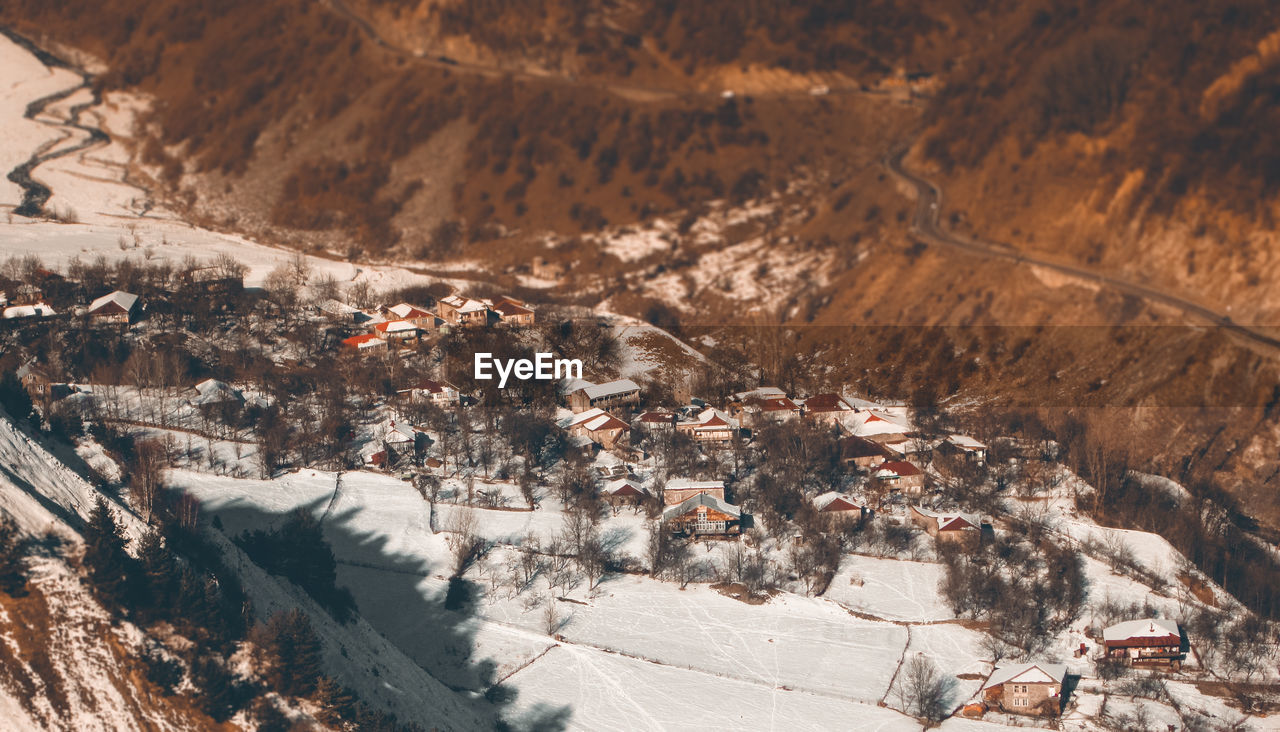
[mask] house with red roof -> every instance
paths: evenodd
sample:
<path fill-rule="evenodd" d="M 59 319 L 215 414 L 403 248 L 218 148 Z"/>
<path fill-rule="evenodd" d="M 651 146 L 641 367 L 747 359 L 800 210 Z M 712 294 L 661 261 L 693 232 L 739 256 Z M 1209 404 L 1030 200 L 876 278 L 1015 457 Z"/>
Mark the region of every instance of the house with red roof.
<path fill-rule="evenodd" d="M 837 423 L 857 412 L 856 408 L 841 395 L 834 393 L 824 393 L 811 396 L 800 403 L 802 416 L 808 419 Z"/>
<path fill-rule="evenodd" d="M 868 509 L 847 495 L 839 492 L 831 491 L 815 497 L 814 505 L 821 517 L 829 522 L 850 523 L 858 521 L 872 512 Z"/>
<path fill-rule="evenodd" d="M 977 538 L 981 530 L 981 521 L 977 516 L 955 512 L 938 512 L 912 505 L 909 510 L 910 520 L 939 541 L 960 541 Z"/>
<path fill-rule="evenodd" d="M 405 342 L 418 339 L 420 332 L 419 328 L 408 320 L 391 320 L 375 324 L 372 329 L 376 335 L 390 342 Z"/>
<path fill-rule="evenodd" d="M 1151 618 L 1126 621 L 1105 628 L 1103 632 L 1103 643 L 1107 657 L 1122 660 L 1131 665 L 1149 665 L 1166 666 L 1178 670 L 1184 657 L 1182 631 L 1178 623 L 1170 619 Z"/>
<path fill-rule="evenodd" d="M 343 348 L 353 350 L 361 354 L 367 354 L 384 353 L 387 349 L 387 341 L 382 339 L 375 333 L 368 333 L 347 338 L 342 341 Z"/>
<path fill-rule="evenodd" d="M 614 510 L 622 506 L 632 506 L 637 508 L 653 499 L 652 494 L 639 482 L 631 478 L 617 478 L 604 484 L 601 490 L 601 496 Z"/>
<path fill-rule="evenodd" d="M 594 408 L 575 415 L 567 424 L 567 429 L 571 435 L 588 438 L 594 443 L 607 450 L 612 449 L 620 443 L 630 428 L 628 424 L 599 408 Z"/>
<path fill-rule="evenodd" d="M 535 311 L 525 303 L 507 296 L 503 296 L 497 299 L 490 308 L 496 316 L 499 322 L 517 325 L 534 325 Z"/>
<path fill-rule="evenodd" d="M 666 430 L 673 429 L 676 423 L 677 415 L 671 412 L 657 411 L 646 411 L 633 419 L 632 424 L 634 428 L 650 431 L 657 430 Z"/>
<path fill-rule="evenodd" d="M 918 495 L 923 492 L 924 482 L 924 473 L 918 466 L 906 461 L 886 461 L 878 466 L 872 476 L 893 490 L 899 490 L 906 494 Z"/>
<path fill-rule="evenodd" d="M 676 430 L 690 435 L 695 441 L 703 443 L 725 444 L 732 440 L 739 427 L 738 420 L 714 408 L 707 408 L 701 411 L 693 420 L 676 422 Z"/>

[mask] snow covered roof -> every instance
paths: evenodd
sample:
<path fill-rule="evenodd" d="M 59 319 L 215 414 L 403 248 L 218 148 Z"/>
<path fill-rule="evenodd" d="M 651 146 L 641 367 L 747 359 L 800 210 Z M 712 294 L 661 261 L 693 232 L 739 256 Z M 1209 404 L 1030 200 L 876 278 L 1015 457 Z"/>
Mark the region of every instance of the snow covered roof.
<path fill-rule="evenodd" d="M 1068 667 L 1064 664 L 1022 663 L 997 667 L 983 688 L 990 688 L 1011 682 L 1024 683 L 1055 683 L 1061 686 L 1065 679 Z"/>
<path fill-rule="evenodd" d="M 374 326 L 377 331 L 385 333 L 407 333 L 414 332 L 418 330 L 417 326 L 406 320 L 394 320 L 377 324 Z"/>
<path fill-rule="evenodd" d="M 575 415 L 566 426 L 570 428 L 580 426 L 590 431 L 597 431 L 603 429 L 616 429 L 629 427 L 626 423 L 601 409 L 594 408 Z"/>
<path fill-rule="evenodd" d="M 410 425 L 403 422 L 389 421 L 384 437 L 384 441 L 392 443 L 415 442 L 419 431 Z"/>
<path fill-rule="evenodd" d="M 877 414 L 873 412 L 862 412 L 864 416 L 859 424 L 853 426 L 853 435 L 864 436 L 884 434 L 899 434 L 909 432 L 908 427 L 893 420 L 886 415 Z"/>
<path fill-rule="evenodd" d="M 951 434 L 946 439 L 947 442 L 961 449 L 969 451 L 979 451 L 987 449 L 986 445 L 971 437 L 957 434 Z"/>
<path fill-rule="evenodd" d="M 954 531 L 972 528 L 977 529 L 981 524 L 981 519 L 974 515 L 957 512 L 937 512 L 914 505 L 911 509 L 923 516 L 935 519 L 938 525 L 938 531 Z"/>
<path fill-rule="evenodd" d="M 461 313 L 466 313 L 486 310 L 488 306 L 483 301 L 469 298 L 454 294 L 441 299 L 440 303 L 453 308 Z"/>
<path fill-rule="evenodd" d="M 818 495 L 814 500 L 814 504 L 818 511 L 823 512 L 856 511 L 861 511 L 862 507 L 847 495 L 835 491 L 831 491 Z"/>
<path fill-rule="evenodd" d="M 380 339 L 376 334 L 369 333 L 351 337 L 343 340 L 343 344 L 349 347 L 360 349 L 370 348 L 385 345 L 385 342 Z"/>
<path fill-rule="evenodd" d="M 90 305 L 88 312 L 92 314 L 103 312 L 121 312 L 126 313 L 131 312 L 138 300 L 138 296 L 133 294 L 117 290 L 94 300 Z"/>
<path fill-rule="evenodd" d="M 773 387 L 763 386 L 752 390 L 737 393 L 732 396 L 735 401 L 745 401 L 749 399 L 763 399 L 786 398 L 785 392 L 779 388 Z"/>
<path fill-rule="evenodd" d="M 587 397 L 592 400 L 626 393 L 632 391 L 639 391 L 640 387 L 633 381 L 629 379 L 621 379 L 600 384 L 590 384 L 582 387 L 581 390 L 584 391 Z"/>
<path fill-rule="evenodd" d="M 45 317 L 56 315 L 56 311 L 49 305 L 41 302 L 30 305 L 21 305 L 8 307 L 3 312 L 3 318 L 8 319 L 30 317 Z"/>
<path fill-rule="evenodd" d="M 711 490 L 724 488 L 724 482 L 719 480 L 706 480 L 700 481 L 684 478 L 669 479 L 665 487 L 666 490 L 686 490 L 690 489 Z"/>
<path fill-rule="evenodd" d="M 710 429 L 717 429 L 727 427 L 737 428 L 739 421 L 735 419 L 717 409 L 709 407 L 699 412 L 692 423 L 696 425 L 695 430 Z"/>
<path fill-rule="evenodd" d="M 881 464 L 874 474 L 878 477 L 909 477 L 922 474 L 922 471 L 912 463 L 904 461 L 889 461 Z"/>
<path fill-rule="evenodd" d="M 190 401 L 195 404 L 213 404 L 231 401 L 244 402 L 243 396 L 239 391 L 226 383 L 215 379 L 207 379 L 198 383 L 194 386 L 197 396 Z"/>
<path fill-rule="evenodd" d="M 1174 620 L 1154 618 L 1126 621 L 1107 627 L 1103 632 L 1104 641 L 1108 642 L 1121 641 L 1136 638 L 1158 638 L 1171 636 L 1180 637 L 1181 633 L 1178 625 Z"/>
<path fill-rule="evenodd" d="M 447 382 L 440 382 L 430 379 L 421 379 L 405 389 L 400 391 L 419 390 L 434 394 L 444 393 L 447 389 L 456 391 L 457 388 Z"/>
<path fill-rule="evenodd" d="M 406 303 L 400 303 L 387 309 L 387 310 L 402 319 L 413 319 L 433 317 L 434 313 L 422 308 Z"/>
<path fill-rule="evenodd" d="M 603 492 L 609 495 L 614 495 L 622 491 L 626 494 L 633 492 L 641 494 L 647 494 L 648 492 L 641 484 L 633 480 L 622 478 L 612 480 L 604 485 Z"/>
<path fill-rule="evenodd" d="M 736 518 L 740 517 L 740 509 L 714 496 L 704 493 L 699 493 L 676 505 L 666 508 L 663 513 L 663 520 L 673 517 L 682 515 L 700 506 L 704 506 Z"/>

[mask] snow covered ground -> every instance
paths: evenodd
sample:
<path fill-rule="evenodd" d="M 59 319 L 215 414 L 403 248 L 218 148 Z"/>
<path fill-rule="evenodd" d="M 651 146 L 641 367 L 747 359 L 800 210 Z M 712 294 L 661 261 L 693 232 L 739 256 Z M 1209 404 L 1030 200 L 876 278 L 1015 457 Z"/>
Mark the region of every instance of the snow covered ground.
<path fill-rule="evenodd" d="M 188 255 L 207 261 L 224 253 L 249 267 L 246 285 L 260 285 L 270 271 L 293 253 L 265 246 L 244 238 L 193 227 L 160 208 L 140 215 L 147 192 L 123 182 L 123 166 L 130 158 L 127 148 L 119 141 L 132 135 L 133 112 L 145 106 L 146 100 L 113 94 L 100 106 L 82 113 L 81 122 L 100 124 L 113 138 L 111 143 L 45 162 L 34 171 L 34 177 L 54 191 L 45 209 L 62 212 L 73 211 L 79 224 L 32 220 L 13 215 L 0 219 L 0 259 L 36 253 L 47 266 L 64 267 L 74 256 L 87 261 L 101 256 L 110 261 L 126 258 L 178 264 Z M 23 118 L 27 104 L 39 98 L 80 85 L 80 77 L 70 71 L 47 68 L 24 49 L 0 35 L 0 153 L 0 172 L 6 173 L 46 146 L 84 137 L 84 132 L 55 124 L 57 113 L 66 114 L 71 105 L 89 100 L 78 93 L 67 100 L 49 106 L 39 121 Z M 340 282 L 363 280 L 382 290 L 435 279 L 397 267 L 356 265 L 308 255 L 312 271 L 318 275 L 329 274 Z M 21 202 L 21 188 L 0 175 L 0 209 L 12 209 Z"/>
<path fill-rule="evenodd" d="M 954 615 L 936 590 L 943 575 L 943 568 L 939 564 L 855 555 L 845 555 L 836 574 L 824 596 L 852 610 L 887 619 L 921 622 L 951 619 Z"/>

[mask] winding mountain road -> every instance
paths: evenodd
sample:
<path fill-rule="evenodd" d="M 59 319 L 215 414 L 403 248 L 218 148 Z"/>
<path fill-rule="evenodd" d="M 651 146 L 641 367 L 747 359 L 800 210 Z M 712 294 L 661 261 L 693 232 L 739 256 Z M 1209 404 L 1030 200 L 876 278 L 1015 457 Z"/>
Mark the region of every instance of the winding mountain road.
<path fill-rule="evenodd" d="M 925 244 L 955 249 L 969 254 L 1048 269 L 1087 282 L 1098 284 L 1115 291 L 1174 308 L 1196 320 L 1224 329 L 1253 343 L 1280 352 L 1280 339 L 1257 326 L 1250 326 L 1234 323 L 1226 313 L 1220 313 L 1202 304 L 1159 288 L 1020 251 L 1008 245 L 965 236 L 949 231 L 940 224 L 940 214 L 944 202 L 942 190 L 934 183 L 906 169 L 902 162 L 909 148 L 900 146 L 882 159 L 885 168 L 892 174 L 915 188 L 917 195 L 916 211 L 911 223 L 911 236 Z"/>

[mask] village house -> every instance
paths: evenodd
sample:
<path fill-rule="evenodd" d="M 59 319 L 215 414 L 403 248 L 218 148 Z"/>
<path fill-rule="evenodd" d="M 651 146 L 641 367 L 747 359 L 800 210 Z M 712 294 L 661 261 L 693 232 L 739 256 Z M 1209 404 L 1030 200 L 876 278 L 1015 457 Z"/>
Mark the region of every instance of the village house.
<path fill-rule="evenodd" d="M 649 431 L 664 429 L 666 430 L 673 429 L 676 423 L 677 416 L 673 413 L 657 411 L 648 411 L 641 414 L 632 421 L 633 428 Z"/>
<path fill-rule="evenodd" d="M 910 462 L 902 461 L 886 461 L 878 466 L 872 476 L 892 490 L 897 490 L 910 495 L 918 495 L 923 492 L 924 482 L 924 473 L 920 468 Z"/>
<path fill-rule="evenodd" d="M 995 706 L 1005 712 L 1028 715 L 1055 716 L 1061 714 L 1065 699 L 1063 688 L 1066 679 L 1067 667 L 1061 664 L 1022 663 L 997 667 L 983 687 L 984 702 Z"/>
<path fill-rule="evenodd" d="M 245 402 L 243 394 L 238 390 L 226 383 L 215 379 L 206 379 L 194 385 L 193 390 L 196 393 L 187 400 L 190 404 L 197 407 L 212 407 L 217 405 L 229 403 L 242 406 Z"/>
<path fill-rule="evenodd" d="M 139 299 L 137 295 L 117 290 L 94 300 L 88 307 L 87 315 L 92 319 L 101 322 L 127 324 L 131 322 L 136 315 Z"/>
<path fill-rule="evenodd" d="M 483 301 L 452 294 L 438 301 L 438 316 L 447 323 L 452 325 L 475 326 L 483 326 L 488 324 L 489 306 Z"/>
<path fill-rule="evenodd" d="M 863 437 L 855 436 L 847 436 L 839 440 L 839 445 L 842 462 L 848 465 L 854 465 L 860 468 L 868 469 L 879 466 L 892 456 L 886 448 L 878 443 Z"/>
<path fill-rule="evenodd" d="M 809 397 L 800 403 L 802 416 L 808 419 L 836 424 L 843 422 L 846 418 L 858 412 L 850 402 L 840 395 L 835 393 L 824 393 Z"/>
<path fill-rule="evenodd" d="M 420 332 L 417 326 L 406 320 L 393 320 L 374 324 L 373 329 L 375 334 L 379 337 L 390 342 L 405 342 L 417 339 Z"/>
<path fill-rule="evenodd" d="M 651 494 L 638 481 L 628 478 L 616 478 L 605 483 L 601 490 L 603 500 L 616 510 L 620 507 L 625 506 L 640 507 L 652 498 Z"/>
<path fill-rule="evenodd" d="M 504 295 L 496 300 L 491 309 L 495 314 L 500 322 L 515 325 L 534 325 L 535 311 L 525 303 Z"/>
<path fill-rule="evenodd" d="M 439 382 L 429 379 L 422 379 L 405 389 L 397 390 L 397 396 L 415 403 L 430 403 L 442 408 L 449 408 L 459 403 L 462 396 L 457 388 L 448 382 Z"/>
<path fill-rule="evenodd" d="M 794 401 L 784 395 L 763 397 L 753 396 L 747 399 L 730 412 L 742 415 L 746 423 L 754 427 L 762 425 L 771 421 L 785 421 L 800 416 L 802 410 Z"/>
<path fill-rule="evenodd" d="M 689 434 L 696 442 L 725 444 L 731 441 L 738 428 L 738 421 L 730 417 L 725 413 L 713 408 L 705 408 L 693 420 L 677 422 L 675 426 L 678 431 Z"/>
<path fill-rule="evenodd" d="M 25 390 L 34 402 L 45 403 L 59 400 L 73 393 L 74 389 L 68 384 L 56 381 L 44 367 L 33 363 L 19 367 L 15 372 Z"/>
<path fill-rule="evenodd" d="M 941 452 L 960 455 L 980 464 L 985 462 L 987 450 L 987 446 L 974 438 L 962 435 L 953 434 L 948 436 L 940 442 L 937 449 Z"/>
<path fill-rule="evenodd" d="M 426 433 L 415 428 L 409 424 L 390 420 L 384 430 L 382 443 L 386 453 L 386 462 L 388 466 L 393 466 L 402 461 L 409 460 L 415 462 L 419 461 L 432 441 Z"/>
<path fill-rule="evenodd" d="M 381 353 L 387 352 L 387 341 L 379 338 L 377 334 L 372 333 L 368 333 L 347 338 L 342 341 L 343 347 L 357 352 L 362 355 Z"/>
<path fill-rule="evenodd" d="M 854 523 L 869 515 L 870 510 L 856 502 L 851 497 L 838 492 L 832 491 L 821 494 L 814 498 L 814 505 L 819 514 L 827 521 L 835 523 Z"/>
<path fill-rule="evenodd" d="M 943 542 L 958 542 L 968 540 L 976 540 L 980 534 L 982 522 L 976 516 L 955 512 L 937 512 L 921 507 L 911 506 L 909 510 L 909 519 L 937 540 Z"/>
<path fill-rule="evenodd" d="M 630 429 L 626 423 L 601 409 L 595 408 L 577 414 L 568 422 L 567 429 L 571 435 L 587 437 L 594 443 L 607 450 L 613 449 Z"/>
<path fill-rule="evenodd" d="M 673 533 L 695 536 L 714 536 L 733 535 L 739 533 L 741 522 L 741 514 L 740 509 L 709 493 L 699 493 L 678 504 L 667 507 L 663 512 L 662 522 Z"/>
<path fill-rule="evenodd" d="M 569 394 L 570 408 L 575 412 L 583 412 L 595 408 L 607 410 L 637 404 L 640 398 L 640 386 L 630 379 L 622 379 L 600 384 L 587 383 Z"/>
<path fill-rule="evenodd" d="M 18 305 L 33 305 L 42 303 L 44 296 L 43 289 L 38 286 L 33 284 L 25 283 L 18 287 L 12 300 L 13 304 Z"/>
<path fill-rule="evenodd" d="M 421 329 L 428 330 L 435 330 L 443 321 L 434 313 L 427 309 L 405 303 L 400 303 L 390 307 L 384 307 L 380 309 L 380 314 L 390 320 L 399 320 L 406 321 Z"/>
<path fill-rule="evenodd" d="M 725 486 L 723 481 L 715 480 L 698 481 L 684 478 L 668 480 L 662 491 L 662 501 L 664 506 L 672 506 L 683 502 L 693 496 L 701 494 L 711 495 L 721 500 L 725 500 Z"/>
<path fill-rule="evenodd" d="M 880 414 L 870 411 L 864 411 L 852 420 L 850 425 L 852 434 L 863 437 L 867 437 L 882 443 L 889 441 L 891 435 L 904 435 L 911 430 L 905 425 L 900 423 L 886 414 Z"/>
<path fill-rule="evenodd" d="M 1182 634 L 1179 625 L 1174 620 L 1154 618 L 1126 621 L 1107 627 L 1103 632 L 1105 653 L 1108 658 L 1120 659 L 1131 665 L 1155 665 L 1179 669 L 1184 656 Z"/>

